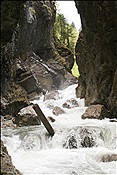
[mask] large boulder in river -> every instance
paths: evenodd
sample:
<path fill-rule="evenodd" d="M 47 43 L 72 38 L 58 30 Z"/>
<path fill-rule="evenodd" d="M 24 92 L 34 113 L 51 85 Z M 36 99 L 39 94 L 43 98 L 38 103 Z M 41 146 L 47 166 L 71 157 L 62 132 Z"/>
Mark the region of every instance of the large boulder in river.
<path fill-rule="evenodd" d="M 4 145 L 2 140 L 1 143 L 1 174 L 4 175 L 22 175 L 15 167 L 12 162 L 11 156 L 9 155 L 6 147 Z"/>
<path fill-rule="evenodd" d="M 71 99 L 66 101 L 62 106 L 64 108 L 72 109 L 70 108 L 72 108 L 80 106 L 79 105 L 77 101 L 73 98 Z"/>
<path fill-rule="evenodd" d="M 103 119 L 108 116 L 108 112 L 106 108 L 105 109 L 104 105 L 100 105 L 99 104 L 95 105 L 92 105 L 87 108 L 84 113 L 81 117 L 83 119 L 87 119 L 85 118 L 92 119 Z"/>
<path fill-rule="evenodd" d="M 106 162 L 117 161 L 117 154 L 104 154 L 101 158 L 102 163 L 103 162 Z"/>
<path fill-rule="evenodd" d="M 56 105 L 52 111 L 53 114 L 57 116 L 61 114 L 64 114 L 66 112 L 64 110 L 57 106 Z"/>

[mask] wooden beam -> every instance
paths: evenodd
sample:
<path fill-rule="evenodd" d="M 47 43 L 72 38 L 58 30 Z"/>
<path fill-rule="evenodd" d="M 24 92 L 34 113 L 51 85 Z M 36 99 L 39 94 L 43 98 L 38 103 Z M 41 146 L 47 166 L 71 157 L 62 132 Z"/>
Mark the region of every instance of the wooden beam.
<path fill-rule="evenodd" d="M 38 118 L 38 120 L 41 120 L 43 124 L 51 136 L 55 135 L 54 134 L 54 131 L 52 127 L 48 121 L 43 113 L 38 105 L 39 104 L 35 104 L 34 103 L 33 108 L 37 114 Z"/>

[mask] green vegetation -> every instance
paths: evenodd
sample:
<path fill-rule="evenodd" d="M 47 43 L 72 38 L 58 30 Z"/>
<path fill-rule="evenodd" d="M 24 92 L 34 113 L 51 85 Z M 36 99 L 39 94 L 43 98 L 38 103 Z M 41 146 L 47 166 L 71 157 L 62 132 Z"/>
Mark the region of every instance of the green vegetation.
<path fill-rule="evenodd" d="M 71 53 L 75 53 L 75 48 L 76 42 L 78 38 L 78 34 L 79 34 L 73 22 L 70 24 L 68 23 L 66 18 L 65 18 L 63 14 L 59 13 L 57 13 L 56 17 L 56 21 L 54 25 L 54 34 L 55 40 L 59 40 L 61 43 L 62 44 L 66 47 L 70 49 L 73 52 Z"/>
<path fill-rule="evenodd" d="M 76 77 L 80 77 L 78 76 L 80 75 L 78 70 L 78 66 L 75 60 L 74 63 L 72 70 L 71 70 L 73 75 Z"/>
<path fill-rule="evenodd" d="M 54 26 L 54 37 L 57 44 L 57 42 L 61 43 L 61 44 L 64 48 L 68 48 L 73 54 L 75 59 L 75 48 L 76 44 L 79 34 L 79 33 L 76 28 L 73 22 L 70 24 L 68 23 L 66 18 L 65 18 L 63 14 L 59 13 L 59 9 L 58 12 L 56 15 L 56 20 Z M 75 77 L 79 77 L 78 65 L 77 64 L 74 58 L 74 65 L 71 71 L 72 71 L 72 73 Z M 58 8 L 57 4 L 56 3 L 56 8 Z"/>

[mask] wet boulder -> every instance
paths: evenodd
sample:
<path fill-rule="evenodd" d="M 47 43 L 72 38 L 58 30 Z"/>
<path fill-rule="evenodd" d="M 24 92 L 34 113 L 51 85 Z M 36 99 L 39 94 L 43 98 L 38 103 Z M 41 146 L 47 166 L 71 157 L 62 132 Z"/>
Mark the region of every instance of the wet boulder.
<path fill-rule="evenodd" d="M 70 109 L 76 107 L 80 106 L 79 105 L 78 102 L 74 99 L 73 98 L 71 99 L 66 101 L 62 106 L 63 108 L 67 108 Z"/>
<path fill-rule="evenodd" d="M 93 135 L 92 130 L 91 130 L 88 128 L 81 128 L 80 134 L 81 144 L 82 147 L 92 147 L 96 145 L 95 137 Z"/>
<path fill-rule="evenodd" d="M 117 161 L 117 154 L 110 154 L 112 155 L 108 154 L 106 154 L 102 156 L 101 159 L 102 162 L 106 162 Z"/>
<path fill-rule="evenodd" d="M 92 136 L 86 136 L 82 139 L 81 144 L 81 146 L 84 147 L 93 147 L 95 144 L 94 140 Z"/>
<path fill-rule="evenodd" d="M 15 167 L 12 162 L 11 156 L 9 155 L 6 147 L 4 145 L 2 140 L 1 143 L 1 174 L 4 175 L 22 175 Z"/>
<path fill-rule="evenodd" d="M 108 120 L 111 122 L 117 122 L 117 119 L 110 119 L 112 120 Z"/>
<path fill-rule="evenodd" d="M 96 104 L 98 105 L 93 105 L 89 106 L 81 117 L 83 119 L 87 119 L 85 118 L 92 119 L 101 119 L 99 120 L 103 119 L 108 116 L 108 112 L 106 108 L 105 109 L 104 105 Z"/>
<path fill-rule="evenodd" d="M 55 122 L 55 119 L 53 117 L 49 116 L 47 117 L 48 121 Z"/>
<path fill-rule="evenodd" d="M 16 115 L 13 119 L 13 123 L 17 124 L 16 125 L 21 127 L 24 126 L 39 125 L 42 123 L 37 119 L 37 115 L 33 109 L 32 106 L 28 106 L 28 107 L 22 109 L 17 115 L 17 117 Z"/>
<path fill-rule="evenodd" d="M 57 106 L 56 105 L 52 111 L 53 114 L 57 116 L 61 114 L 64 114 L 66 112 L 64 110 Z"/>
<path fill-rule="evenodd" d="M 77 140 L 75 135 L 74 134 L 70 134 L 69 137 L 68 137 L 66 142 L 63 146 L 68 149 L 77 149 Z"/>

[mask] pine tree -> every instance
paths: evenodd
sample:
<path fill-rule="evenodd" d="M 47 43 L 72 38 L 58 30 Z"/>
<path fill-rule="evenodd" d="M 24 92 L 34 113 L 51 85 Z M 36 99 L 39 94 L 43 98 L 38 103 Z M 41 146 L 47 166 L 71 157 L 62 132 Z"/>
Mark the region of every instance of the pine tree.
<path fill-rule="evenodd" d="M 66 18 L 65 18 L 63 14 L 59 13 L 57 13 L 56 17 L 56 21 L 54 25 L 54 35 L 55 39 L 59 40 L 65 47 L 68 47 L 74 54 L 75 49 L 75 45 L 78 37 L 78 33 L 76 28 L 73 22 L 70 24 L 68 23 Z"/>

